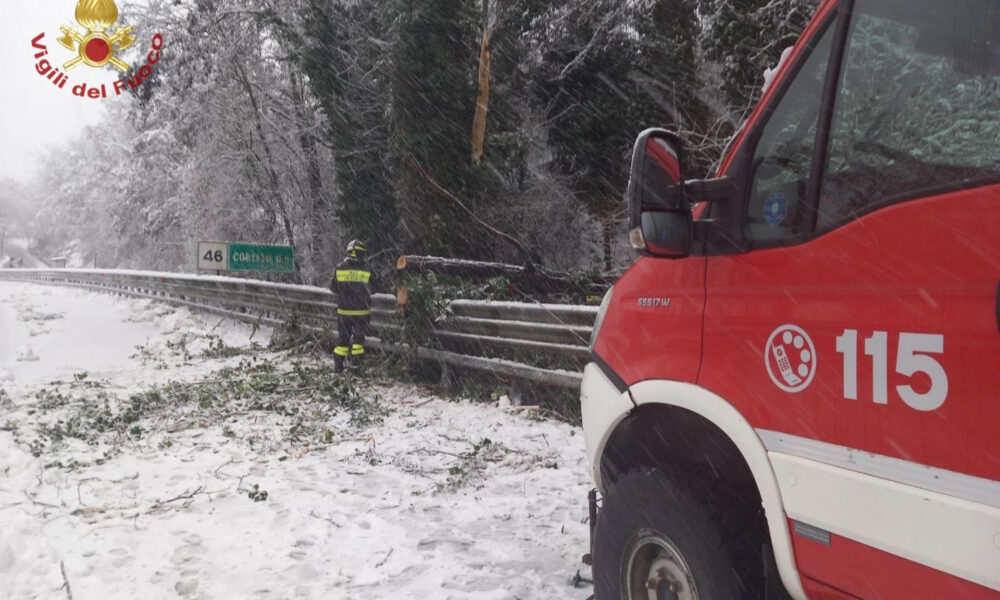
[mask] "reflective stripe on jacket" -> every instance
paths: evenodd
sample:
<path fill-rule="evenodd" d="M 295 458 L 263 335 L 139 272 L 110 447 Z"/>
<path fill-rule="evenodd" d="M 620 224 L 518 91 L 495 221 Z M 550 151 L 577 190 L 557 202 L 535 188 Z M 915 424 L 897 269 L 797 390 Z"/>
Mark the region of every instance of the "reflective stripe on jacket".
<path fill-rule="evenodd" d="M 371 272 L 364 260 L 349 257 L 338 265 L 329 289 L 337 295 L 338 314 L 345 316 L 366 316 L 370 314 L 371 304 L 371 293 L 369 287 L 371 280 Z"/>
<path fill-rule="evenodd" d="M 336 270 L 336 279 L 338 283 L 347 283 L 358 282 L 367 284 L 370 283 L 371 273 L 367 271 L 359 270 Z"/>

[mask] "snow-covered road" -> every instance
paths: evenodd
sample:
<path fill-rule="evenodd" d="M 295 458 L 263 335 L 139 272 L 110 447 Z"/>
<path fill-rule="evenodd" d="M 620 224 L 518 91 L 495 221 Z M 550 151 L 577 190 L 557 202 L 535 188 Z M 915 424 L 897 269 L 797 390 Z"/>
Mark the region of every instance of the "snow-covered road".
<path fill-rule="evenodd" d="M 376 401 L 387 412 L 372 424 L 358 423 L 358 412 L 311 401 L 303 373 L 323 372 L 322 359 L 249 349 L 250 327 L 163 306 L 66 289 L 0 283 L 0 570 L 0 599 L 67 599 L 67 583 L 75 600 L 186 598 L 226 599 L 345 598 L 584 599 L 591 591 L 569 585 L 587 545 L 586 494 L 589 487 L 581 432 L 572 426 L 482 404 L 441 399 L 419 386 L 382 383 L 361 385 L 362 407 Z M 201 387 L 235 391 L 230 404 L 196 391 Z M 254 397 L 256 389 L 267 389 L 267 405 Z M 266 344 L 270 332 L 262 331 L 253 340 Z"/>
<path fill-rule="evenodd" d="M 154 337 L 162 328 L 141 316 L 136 320 L 136 306 L 105 295 L 87 294 L 73 289 L 0 283 L 0 372 L 6 372 L 6 378 L 22 383 L 33 384 L 83 371 L 114 374 L 131 369 L 130 357 L 137 352 L 135 347 Z M 147 304 L 142 310 L 150 310 Z"/>

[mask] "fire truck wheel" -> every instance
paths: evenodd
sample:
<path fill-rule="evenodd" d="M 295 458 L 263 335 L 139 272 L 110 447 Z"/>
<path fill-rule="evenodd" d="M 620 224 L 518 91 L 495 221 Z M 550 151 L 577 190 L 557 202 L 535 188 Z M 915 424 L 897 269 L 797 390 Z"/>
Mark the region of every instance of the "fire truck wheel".
<path fill-rule="evenodd" d="M 596 600 L 647 600 L 654 599 L 701 600 L 739 600 L 744 596 L 734 562 L 723 542 L 716 517 L 707 498 L 692 489 L 681 475 L 653 470 L 632 471 L 620 479 L 607 491 L 597 523 L 593 551 Z"/>

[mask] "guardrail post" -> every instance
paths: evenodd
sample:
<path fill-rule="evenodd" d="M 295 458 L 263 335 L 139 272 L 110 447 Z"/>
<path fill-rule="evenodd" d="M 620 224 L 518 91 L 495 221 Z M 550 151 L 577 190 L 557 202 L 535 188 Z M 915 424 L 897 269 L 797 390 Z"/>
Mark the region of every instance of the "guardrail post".
<path fill-rule="evenodd" d="M 439 362 L 441 370 L 441 375 L 439 381 L 440 386 L 452 392 L 458 391 L 459 388 L 458 383 L 452 368 L 447 362 Z"/>
<path fill-rule="evenodd" d="M 509 388 L 509 396 L 512 406 L 522 406 L 524 397 L 523 388 L 520 380 L 512 379 Z"/>

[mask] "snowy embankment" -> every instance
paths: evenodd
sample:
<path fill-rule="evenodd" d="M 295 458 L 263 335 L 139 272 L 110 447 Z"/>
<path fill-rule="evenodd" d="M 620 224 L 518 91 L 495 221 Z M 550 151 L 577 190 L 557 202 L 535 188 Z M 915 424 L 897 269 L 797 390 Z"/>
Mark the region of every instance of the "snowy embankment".
<path fill-rule="evenodd" d="M 46 268 L 47 266 L 44 262 L 33 255 L 27 250 L 28 244 L 26 240 L 14 239 L 7 239 L 2 246 L 3 251 L 0 255 L 0 268 L 14 266 L 21 268 L 35 269 L 38 268 Z"/>
<path fill-rule="evenodd" d="M 250 340 L 266 345 L 270 332 L 153 304 L 63 289 L 0 282 L 0 597 L 80 600 L 126 598 L 483 598 L 585 598 L 591 591 L 569 585 L 587 545 L 585 494 L 588 488 L 582 437 L 575 427 L 481 404 L 443 400 L 416 386 L 354 382 L 333 377 L 324 359 L 252 348 Z"/>

